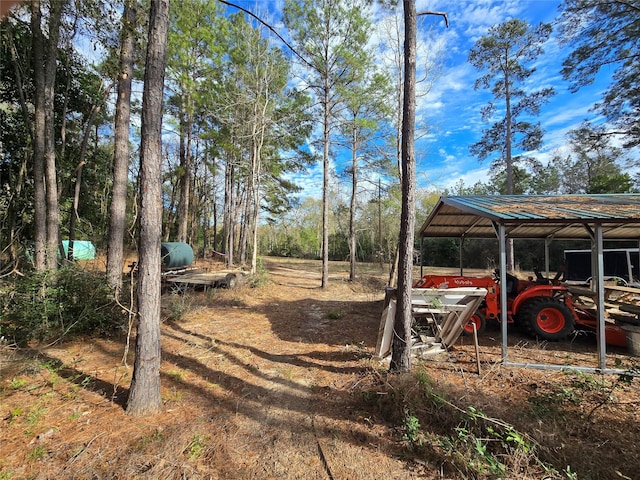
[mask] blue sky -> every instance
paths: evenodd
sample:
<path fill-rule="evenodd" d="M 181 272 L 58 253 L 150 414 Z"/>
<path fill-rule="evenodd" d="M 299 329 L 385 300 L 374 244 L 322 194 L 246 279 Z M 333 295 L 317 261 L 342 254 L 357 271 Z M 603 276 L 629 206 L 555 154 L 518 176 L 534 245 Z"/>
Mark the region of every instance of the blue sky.
<path fill-rule="evenodd" d="M 534 25 L 541 21 L 552 22 L 558 17 L 559 0 L 418 0 L 417 11 L 442 11 L 447 13 L 450 27 L 446 29 L 441 17 L 429 16 L 418 20 L 419 43 L 428 46 L 423 55 L 439 52 L 441 63 L 434 81 L 427 95 L 418 99 L 416 128 L 428 126 L 429 134 L 416 142 L 417 166 L 417 180 L 419 188 L 439 190 L 453 186 L 461 180 L 469 187 L 479 181 L 488 182 L 489 159 L 481 163 L 469 153 L 469 146 L 480 139 L 482 128 L 489 126 L 480 119 L 480 108 L 492 98 L 487 91 L 474 91 L 473 85 L 480 73 L 467 62 L 469 51 L 480 37 L 487 34 L 489 27 L 511 18 L 520 18 Z M 608 84 L 610 72 L 603 72 L 596 83 L 573 94 L 568 91 L 569 83 L 563 80 L 560 73 L 561 64 L 571 50 L 558 44 L 555 30 L 545 47 L 545 53 L 535 64 L 537 71 L 526 88 L 533 90 L 549 86 L 555 87 L 556 95 L 542 109 L 539 119 L 545 132 L 544 143 L 539 151 L 529 153 L 545 163 L 556 153 L 563 150 L 566 142 L 565 134 L 586 119 L 601 121 L 590 109 L 600 98 L 600 92 Z M 303 195 L 321 197 L 321 165 L 317 165 L 305 176 L 295 177 L 305 188 Z M 277 21 L 283 2 L 241 1 L 242 6 L 258 12 L 267 8 Z"/>

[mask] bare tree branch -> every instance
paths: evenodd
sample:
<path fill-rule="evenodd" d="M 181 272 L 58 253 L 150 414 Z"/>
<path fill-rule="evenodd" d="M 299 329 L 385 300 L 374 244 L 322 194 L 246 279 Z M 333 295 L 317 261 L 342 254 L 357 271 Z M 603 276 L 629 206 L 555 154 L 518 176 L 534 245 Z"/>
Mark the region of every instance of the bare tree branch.
<path fill-rule="evenodd" d="M 425 11 L 423 12 L 418 12 L 416 16 L 434 15 L 438 15 L 443 17 L 447 28 L 449 27 L 449 23 L 447 13 L 445 12 Z"/>
<path fill-rule="evenodd" d="M 259 22 L 267 28 L 273 33 L 285 44 L 288 49 L 292 52 L 303 62 L 312 69 L 316 68 L 294 49 L 273 27 L 269 24 L 264 21 L 259 17 L 250 11 L 238 5 L 228 1 L 224 0 L 217 0 L 223 4 L 238 9 L 250 16 Z"/>

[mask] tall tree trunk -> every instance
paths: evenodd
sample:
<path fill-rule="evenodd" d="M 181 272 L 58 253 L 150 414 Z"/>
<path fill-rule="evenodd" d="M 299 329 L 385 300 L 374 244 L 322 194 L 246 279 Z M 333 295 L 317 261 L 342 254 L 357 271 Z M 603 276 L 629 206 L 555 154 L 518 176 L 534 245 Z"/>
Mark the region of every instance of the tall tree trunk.
<path fill-rule="evenodd" d="M 71 215 L 70 218 L 69 235 L 68 252 L 68 261 L 74 261 L 74 245 L 77 220 L 79 218 L 78 211 L 81 186 L 82 172 L 83 168 L 86 163 L 86 153 L 92 126 L 98 113 L 101 109 L 101 105 L 94 105 L 87 120 L 85 128 L 76 170 L 76 177 Z M 113 84 L 110 84 L 105 90 L 101 103 L 105 102 L 110 94 Z"/>
<path fill-rule="evenodd" d="M 45 81 L 44 58 L 44 37 L 41 26 L 42 16 L 39 0 L 33 0 L 31 4 L 32 54 L 34 77 L 35 98 L 34 103 L 33 154 L 34 198 L 35 231 L 34 240 L 34 263 L 36 270 L 41 271 L 46 270 L 47 221 L 46 212 L 47 207 L 45 195 L 46 190 L 44 176 L 45 166 Z"/>
<path fill-rule="evenodd" d="M 29 158 L 29 147 L 33 148 L 33 126 L 32 126 L 23 86 L 24 85 L 22 72 L 24 71 L 24 66 L 20 61 L 13 39 L 14 35 L 11 22 L 6 22 L 7 36 L 16 82 L 17 91 L 19 96 L 21 110 L 25 127 L 27 131 L 29 143 L 25 149 L 14 190 L 12 197 L 18 199 L 21 197 L 27 174 Z M 18 265 L 19 260 L 18 239 L 20 227 L 17 221 L 17 211 L 14 209 L 9 209 L 8 225 L 10 226 L 9 240 L 9 248 L 10 262 L 14 267 Z"/>
<path fill-rule="evenodd" d="M 46 217 L 47 234 L 46 263 L 48 269 L 53 270 L 58 268 L 58 254 L 60 242 L 59 227 L 59 209 L 56 167 L 55 136 L 55 87 L 57 64 L 57 56 L 61 17 L 66 1 L 61 0 L 50 2 L 49 33 L 46 51 L 44 79 L 45 80 L 44 91 L 45 127 L 44 150 L 45 197 L 47 210 Z"/>
<path fill-rule="evenodd" d="M 226 261 L 226 268 L 232 268 L 234 259 L 234 237 L 235 227 L 233 219 L 235 198 L 234 177 L 234 167 L 231 154 L 228 154 L 225 171 L 225 191 L 224 214 L 224 250 Z"/>
<path fill-rule="evenodd" d="M 129 136 L 134 47 L 134 32 L 136 25 L 136 0 L 126 0 L 124 7 L 121 32 L 120 69 L 118 81 L 118 91 L 115 116 L 114 135 L 113 182 L 112 198 L 110 207 L 107 264 L 106 268 L 108 285 L 114 292 L 115 298 L 119 297 L 122 287 L 122 275 L 124 259 L 124 248 L 123 244 L 126 225 L 126 206 L 128 182 L 129 154 Z"/>
<path fill-rule="evenodd" d="M 251 166 L 250 170 L 251 182 L 252 187 L 249 193 L 253 207 L 251 223 L 252 224 L 251 273 L 255 275 L 257 268 L 258 238 L 258 228 L 260 212 L 260 191 L 261 183 L 262 151 L 264 143 L 268 107 L 270 102 L 269 97 L 269 90 L 270 86 L 268 78 L 264 75 L 260 80 L 256 89 L 257 93 L 253 108 L 253 116 L 251 136 Z"/>
<path fill-rule="evenodd" d="M 138 318 L 134 369 L 126 411 L 132 415 L 140 416 L 160 412 L 162 405 L 160 386 L 161 342 L 160 333 L 161 268 L 162 200 L 161 182 L 162 152 L 162 138 L 161 134 L 164 78 L 165 73 L 169 8 L 169 0 L 151 0 L 149 20 L 149 30 L 144 83 L 141 136 L 140 179 L 141 189 L 138 288 Z"/>
<path fill-rule="evenodd" d="M 414 0 L 403 0 L 405 24 L 404 100 L 403 105 L 402 140 L 402 204 L 400 232 L 397 300 L 397 307 L 394 325 L 394 334 L 392 348 L 391 371 L 408 371 L 411 367 L 411 359 L 410 355 L 412 314 L 411 309 L 411 298 L 415 211 L 415 160 L 414 143 L 415 119 L 416 29 L 416 13 Z"/>
<path fill-rule="evenodd" d="M 242 241 L 241 237 L 243 217 L 242 212 L 243 200 L 245 196 L 245 192 L 238 180 L 233 185 L 233 193 L 235 201 L 232 205 L 233 209 L 232 214 L 232 248 L 233 252 L 239 252 Z M 235 258 L 238 259 L 238 254 L 235 254 Z"/>
<path fill-rule="evenodd" d="M 68 121 L 67 117 L 67 113 L 69 106 L 69 93 L 73 78 L 73 75 L 66 75 L 66 80 L 64 98 L 60 116 L 61 120 L 60 133 L 60 145 L 58 158 L 65 159 L 67 142 L 67 125 Z M 66 36 L 65 47 L 66 54 L 64 58 L 64 71 L 69 72 L 70 63 L 73 56 L 73 40 L 77 32 L 80 11 L 78 9 L 74 9 L 74 20 L 71 34 Z M 58 192 L 58 202 L 61 202 L 62 189 L 59 185 Z"/>
<path fill-rule="evenodd" d="M 174 181 L 171 177 L 168 181 L 172 184 L 169 189 L 170 193 L 168 208 L 165 208 L 163 213 L 164 217 L 163 223 L 164 229 L 164 241 L 166 242 L 170 241 L 170 237 L 172 232 L 176 216 L 174 213 L 177 200 L 176 198 L 179 193 L 178 189 L 179 179 Z"/>
<path fill-rule="evenodd" d="M 194 154 L 191 155 L 191 165 L 192 173 L 190 176 L 190 188 L 188 216 L 188 223 L 189 227 L 188 232 L 187 243 L 193 245 L 197 238 L 201 227 L 200 219 L 206 214 L 204 186 L 206 179 L 205 175 L 200 176 L 199 167 L 207 169 L 202 162 L 195 163 L 196 160 L 200 159 L 200 149 L 199 134 L 193 131 L 190 142 L 192 141 L 195 133 L 195 143 Z"/>
<path fill-rule="evenodd" d="M 213 223 L 213 238 L 212 240 L 213 250 L 218 251 L 219 249 L 221 250 L 218 246 L 218 232 L 217 228 L 218 224 L 218 214 L 217 203 L 215 197 L 215 190 L 214 188 L 213 203 L 212 207 Z"/>
<path fill-rule="evenodd" d="M 225 266 L 228 266 L 228 254 L 230 230 L 230 206 L 231 196 L 230 179 L 229 181 L 231 167 L 228 161 L 226 161 L 225 168 L 224 199 L 222 217 L 223 220 L 221 246 L 221 251 L 225 256 Z"/>
<path fill-rule="evenodd" d="M 180 155 L 181 175 L 179 184 L 180 186 L 180 197 L 178 207 L 177 241 L 183 242 L 187 242 L 188 222 L 190 207 L 190 197 L 191 177 L 192 163 L 191 146 L 192 120 L 188 98 L 183 98 L 183 103 L 188 103 L 182 106 L 180 126 Z M 182 90 L 185 91 L 186 87 L 182 86 Z"/>
<path fill-rule="evenodd" d="M 260 214 L 260 210 L 259 206 L 260 202 L 259 185 L 256 184 L 254 192 L 254 208 L 252 226 L 253 224 L 252 237 L 251 266 L 250 273 L 254 275 L 257 271 L 258 240 L 258 226 Z"/>
<path fill-rule="evenodd" d="M 250 226 L 250 222 L 252 217 L 251 212 L 251 207 L 253 184 L 253 178 L 251 172 L 253 167 L 251 164 L 247 177 L 247 183 L 243 191 L 242 200 L 243 220 L 240 225 L 239 246 L 238 250 L 240 265 L 246 265 L 247 255 L 248 234 Z M 252 165 L 254 160 L 249 160 Z"/>
<path fill-rule="evenodd" d="M 396 97 L 396 111 L 397 115 L 396 128 L 396 156 L 399 180 L 401 185 L 403 176 L 402 171 L 402 119 L 404 92 L 404 79 L 403 56 L 399 53 L 402 51 L 398 48 L 398 55 L 395 59 L 397 63 L 397 79 L 395 95 Z M 393 259 L 390 267 L 388 285 L 393 288 L 397 287 L 398 283 L 398 279 L 397 275 L 399 262 L 399 251 L 397 247 L 393 252 Z M 400 36 L 398 35 L 397 45 L 401 44 Z M 395 30 L 399 33 L 399 29 Z"/>
<path fill-rule="evenodd" d="M 253 182 L 253 216 L 252 223 L 253 227 L 251 269 L 251 273 L 255 275 L 257 268 L 258 238 L 258 227 L 260 212 L 261 163 L 261 155 L 264 139 L 265 128 L 264 125 L 259 128 L 259 134 L 253 135 L 258 137 L 254 143 L 253 149 L 252 174 L 254 178 Z M 263 110 L 262 118 L 264 118 L 264 114 L 266 110 L 266 101 Z"/>
<path fill-rule="evenodd" d="M 381 180 L 379 177 L 378 182 L 378 206 L 377 204 L 378 210 L 378 251 L 380 267 L 381 272 L 383 270 L 384 262 L 383 250 L 382 229 L 382 222 L 381 217 L 382 213 L 381 202 Z"/>
<path fill-rule="evenodd" d="M 69 92 L 71 84 L 72 79 L 72 75 L 67 75 L 65 90 L 64 99 L 61 111 L 61 116 L 62 120 L 60 130 L 60 141 L 59 158 L 63 159 L 65 158 L 67 141 L 67 114 L 69 99 Z M 69 72 L 69 67 L 70 55 L 67 55 L 65 62 L 65 71 Z M 60 188 L 58 194 L 61 194 L 61 190 Z"/>
<path fill-rule="evenodd" d="M 356 277 L 356 236 L 355 221 L 357 186 L 358 175 L 357 154 L 356 143 L 357 145 L 357 132 L 355 120 L 355 114 L 353 119 L 352 136 L 352 188 L 350 202 L 349 235 L 350 265 L 350 281 L 355 281 Z"/>
<path fill-rule="evenodd" d="M 198 236 L 198 232 L 201 231 L 201 223 L 199 220 L 204 216 L 205 212 L 203 208 L 203 199 L 201 196 L 202 188 L 200 184 L 200 179 L 197 174 L 199 172 L 195 172 L 192 175 L 190 191 L 189 207 L 188 230 L 188 234 L 186 242 L 193 245 Z"/>
<path fill-rule="evenodd" d="M 330 93 L 329 80 L 326 74 L 324 78 L 323 101 L 323 189 L 322 212 L 322 265 L 321 288 L 327 288 L 329 279 L 329 205 L 329 155 L 330 147 L 329 142 L 330 138 L 330 119 L 329 104 L 330 100 L 329 95 Z"/>
<path fill-rule="evenodd" d="M 512 149 L 512 126 L 511 103 L 511 97 L 509 80 L 509 76 L 505 72 L 505 92 L 506 114 L 505 112 L 506 122 L 505 155 L 507 181 L 506 183 L 507 195 L 512 195 L 514 188 L 513 170 Z M 507 238 L 506 243 L 506 266 L 508 271 L 513 271 L 514 267 L 514 246 L 512 238 Z"/>
<path fill-rule="evenodd" d="M 205 146 L 205 151 L 203 161 L 203 169 L 201 190 L 197 195 L 202 196 L 202 210 L 203 214 L 200 218 L 203 237 L 203 258 L 207 258 L 211 249 L 210 227 L 211 217 L 209 195 L 207 190 L 208 186 L 208 168 L 207 163 L 206 144 Z"/>

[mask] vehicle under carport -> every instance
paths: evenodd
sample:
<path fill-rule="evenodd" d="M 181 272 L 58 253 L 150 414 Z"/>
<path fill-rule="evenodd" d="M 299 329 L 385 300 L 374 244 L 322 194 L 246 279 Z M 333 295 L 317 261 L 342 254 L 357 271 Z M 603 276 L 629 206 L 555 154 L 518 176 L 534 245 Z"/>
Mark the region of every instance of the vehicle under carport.
<path fill-rule="evenodd" d="M 461 246 L 466 238 L 498 239 L 500 283 L 506 286 L 506 249 L 507 239 L 537 239 L 545 242 L 545 268 L 548 275 L 549 265 L 549 245 L 554 240 L 590 240 L 592 247 L 592 279 L 593 297 L 597 306 L 597 348 L 598 368 L 576 365 L 571 367 L 579 370 L 612 373 L 622 373 L 606 367 L 606 357 L 604 297 L 603 262 L 604 241 L 617 240 L 640 241 L 640 195 L 630 194 L 608 194 L 604 195 L 560 195 L 556 196 L 528 195 L 472 196 L 442 196 L 418 233 L 421 238 L 459 238 Z M 566 369 L 567 365 L 525 364 L 508 362 L 506 304 L 506 296 L 501 297 L 502 364 L 513 366 L 526 366 L 535 368 Z"/>

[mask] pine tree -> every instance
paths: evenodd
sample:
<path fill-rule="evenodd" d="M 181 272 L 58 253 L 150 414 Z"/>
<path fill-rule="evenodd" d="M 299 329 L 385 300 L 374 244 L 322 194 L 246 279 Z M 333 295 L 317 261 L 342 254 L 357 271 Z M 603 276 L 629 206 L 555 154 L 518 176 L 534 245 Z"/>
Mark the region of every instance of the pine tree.
<path fill-rule="evenodd" d="M 322 288 L 328 287 L 329 271 L 329 202 L 330 154 L 336 111 L 340 103 L 339 86 L 348 84 L 353 78 L 351 68 L 346 58 L 354 54 L 361 46 L 368 27 L 368 21 L 364 15 L 366 11 L 365 3 L 360 0 L 348 2 L 344 0 L 298 0 L 287 0 L 284 10 L 284 21 L 290 31 L 297 49 L 304 58 L 308 74 L 306 81 L 314 91 L 322 112 L 323 190 L 322 265 Z"/>
<path fill-rule="evenodd" d="M 470 147 L 470 152 L 482 160 L 494 155 L 492 168 L 497 170 L 502 168 L 506 169 L 506 194 L 510 195 L 514 193 L 514 164 L 526 160 L 524 156 L 514 155 L 514 150 L 526 151 L 536 149 L 541 145 L 543 133 L 539 123 L 534 123 L 522 118 L 526 115 L 533 116 L 539 115 L 541 105 L 555 93 L 551 87 L 532 92 L 526 91 L 521 85 L 535 73 L 535 68 L 525 65 L 536 60 L 543 52 L 542 46 L 551 33 L 551 25 L 542 23 L 534 27 L 519 19 L 512 19 L 490 28 L 488 34 L 480 38 L 469 54 L 469 62 L 479 70 L 485 72 L 475 82 L 474 88 L 490 89 L 494 99 L 482 108 L 481 114 L 483 119 L 488 122 L 494 121 L 490 128 L 483 130 L 481 139 Z M 507 269 L 513 269 L 513 252 L 512 241 L 507 248 Z"/>
<path fill-rule="evenodd" d="M 570 44 L 574 49 L 564 62 L 562 72 L 564 78 L 572 81 L 572 91 L 578 91 L 581 87 L 591 84 L 602 69 L 613 70 L 611 81 L 602 98 L 595 108 L 618 127 L 618 131 L 605 134 L 621 134 L 626 140 L 625 147 L 640 146 L 640 95 L 638 95 L 638 79 L 640 75 L 640 30 L 637 25 L 640 14 L 640 4 L 639 0 L 619 1 L 583 0 L 565 0 L 561 6 L 560 29 L 561 36 L 566 44 Z"/>
<path fill-rule="evenodd" d="M 162 155 L 162 140 L 161 133 L 164 79 L 166 63 L 169 0 L 151 0 L 149 19 L 149 35 L 145 68 L 141 133 L 140 176 L 140 227 L 138 283 L 138 316 L 136 342 L 136 352 L 133 375 L 126 410 L 128 414 L 140 416 L 156 413 L 162 408 L 160 388 L 161 343 L 160 335 L 161 269 L 161 252 L 160 243 L 162 228 L 161 175 Z"/>

